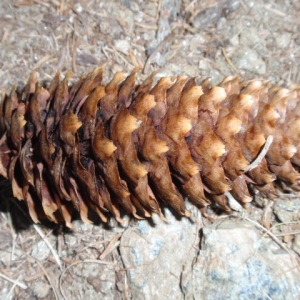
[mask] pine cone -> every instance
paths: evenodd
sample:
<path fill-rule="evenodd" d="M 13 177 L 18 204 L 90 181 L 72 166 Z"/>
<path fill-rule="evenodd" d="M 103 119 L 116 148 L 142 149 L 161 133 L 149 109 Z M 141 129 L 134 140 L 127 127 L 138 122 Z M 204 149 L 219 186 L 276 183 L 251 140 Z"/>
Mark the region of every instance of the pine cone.
<path fill-rule="evenodd" d="M 11 181 L 14 197 L 25 200 L 34 223 L 45 218 L 57 223 L 65 222 L 70 227 L 73 210 L 79 211 L 82 221 L 89 222 L 89 212 L 96 212 L 104 223 L 111 214 L 121 223 L 123 212 L 138 218 L 150 217 L 153 212 L 161 214 L 162 202 L 181 216 L 189 216 L 184 203 L 184 196 L 188 196 L 193 203 L 204 211 L 207 206 L 212 204 L 226 211 L 230 211 L 225 194 L 229 192 L 243 205 L 253 200 L 248 186 L 253 186 L 271 199 L 276 195 L 274 182 L 283 182 L 298 191 L 300 175 L 296 170 L 300 165 L 300 87 L 295 86 L 289 90 L 274 86 L 269 88 L 267 82 L 257 81 L 241 82 L 235 77 L 227 77 L 218 86 L 212 87 L 207 79 L 197 86 L 196 79 L 183 76 L 161 79 L 154 85 L 154 73 L 140 85 L 135 82 L 136 69 L 124 81 L 124 74 L 119 71 L 107 85 L 102 84 L 103 69 L 97 68 L 70 87 L 68 83 L 71 73 L 67 73 L 62 82 L 58 72 L 48 88 L 44 87 L 37 81 L 36 73 L 32 73 L 27 84 L 20 94 L 14 87 L 10 95 L 3 95 L 0 106 L 0 174 Z M 268 137 L 274 139 L 266 154 L 259 159 L 254 169 L 250 168 L 264 146 Z"/>

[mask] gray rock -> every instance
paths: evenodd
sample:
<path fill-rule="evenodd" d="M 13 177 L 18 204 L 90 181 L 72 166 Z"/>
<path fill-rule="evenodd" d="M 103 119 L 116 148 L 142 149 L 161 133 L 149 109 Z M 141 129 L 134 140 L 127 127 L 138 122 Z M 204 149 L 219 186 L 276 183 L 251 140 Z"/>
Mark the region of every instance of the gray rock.
<path fill-rule="evenodd" d="M 271 239 L 265 237 L 250 223 L 227 219 L 218 221 L 203 228 L 202 233 L 201 250 L 197 251 L 199 222 L 194 222 L 184 217 L 180 222 L 166 209 L 167 224 L 157 216 L 153 217 L 154 225 L 144 220 L 131 224 L 122 236 L 120 248 L 121 256 L 127 271 L 129 288 L 133 299 L 251 299 L 282 299 L 282 294 L 288 299 L 296 299 L 300 297 L 300 288 L 298 281 L 300 270 L 292 256 L 285 251 Z M 194 207 L 192 220 L 195 220 L 196 211 Z"/>
<path fill-rule="evenodd" d="M 232 60 L 236 67 L 240 70 L 250 71 L 259 75 L 262 75 L 266 73 L 266 64 L 262 58 L 260 56 L 255 50 L 248 47 L 243 47 L 236 51 L 233 55 Z"/>
<path fill-rule="evenodd" d="M 51 288 L 49 284 L 46 283 L 42 280 L 38 280 L 34 282 L 32 288 L 34 292 L 34 294 L 38 299 L 47 297 L 49 293 L 50 289 Z"/>
<path fill-rule="evenodd" d="M 215 23 L 221 18 L 222 14 L 222 7 L 219 5 L 214 5 L 209 7 L 208 7 L 199 10 L 198 14 L 195 15 L 191 22 L 192 22 L 193 26 L 198 29 L 202 29 L 207 27 L 210 25 Z"/>
<path fill-rule="evenodd" d="M 300 199 L 277 199 L 274 205 L 274 212 L 280 221 L 284 223 L 288 223 L 300 220 Z"/>
<path fill-rule="evenodd" d="M 298 299 L 300 295 L 300 288 L 298 281 L 300 274 L 299 268 L 289 254 L 280 248 L 273 240 L 264 237 L 251 225 L 246 223 L 227 220 L 215 223 L 203 229 L 203 237 L 201 249 L 196 263 L 194 264 L 193 271 L 183 277 L 183 289 L 188 300 L 193 296 L 196 299 L 282 299 L 284 294 L 284 299 Z"/>
<path fill-rule="evenodd" d="M 154 226 L 143 220 L 131 225 L 122 236 L 120 248 L 121 256 L 127 271 L 129 288 L 133 299 L 246 299 L 282 299 L 282 294 L 288 299 L 295 299 L 300 297 L 300 288 L 298 281 L 300 270 L 293 257 L 268 237 L 264 236 L 250 223 L 226 219 L 220 220 L 211 225 L 205 226 L 202 230 L 201 249 L 197 251 L 199 222 L 194 223 L 187 219 L 178 220 L 166 209 L 167 223 L 161 220 L 158 216 L 154 216 Z M 193 210 L 194 216 L 198 212 Z"/>
<path fill-rule="evenodd" d="M 283 48 L 281 49 L 285 48 L 289 47 L 289 46 L 291 42 L 291 33 L 287 32 L 284 32 L 280 35 L 276 36 L 276 41 L 278 48 Z"/>
<path fill-rule="evenodd" d="M 183 297 L 180 285 L 180 277 L 182 272 L 186 265 L 191 263 L 197 252 L 193 246 L 198 237 L 197 224 L 186 218 L 182 218 L 182 220 L 177 220 L 167 209 L 165 214 L 168 221 L 167 223 L 160 219 L 157 215 L 153 217 L 155 225 L 151 226 L 146 220 L 139 221 L 128 228 L 124 233 L 121 240 L 120 251 L 127 273 L 129 280 L 129 286 L 133 299 L 182 299 Z M 198 214 L 197 209 L 193 208 L 194 213 Z"/>
<path fill-rule="evenodd" d="M 50 254 L 50 250 L 46 243 L 44 241 L 40 241 L 32 247 L 31 255 L 38 259 L 42 261 L 47 259 Z"/>

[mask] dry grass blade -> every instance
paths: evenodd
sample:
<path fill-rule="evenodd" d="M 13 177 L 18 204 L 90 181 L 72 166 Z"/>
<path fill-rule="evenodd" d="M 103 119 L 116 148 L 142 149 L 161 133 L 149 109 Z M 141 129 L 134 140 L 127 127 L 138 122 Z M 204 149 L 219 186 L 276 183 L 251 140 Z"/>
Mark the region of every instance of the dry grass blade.
<path fill-rule="evenodd" d="M 38 259 L 35 259 L 35 260 L 44 273 L 44 274 L 51 286 L 56 300 L 59 300 L 59 297 L 55 287 L 54 283 L 53 283 L 51 278 L 46 270 Z"/>
<path fill-rule="evenodd" d="M 0 272 L 0 277 L 8 281 L 13 283 L 13 284 L 18 286 L 22 288 L 23 289 L 27 289 L 27 285 L 19 281 L 19 277 L 17 280 L 14 280 L 5 275 L 1 273 Z"/>
<path fill-rule="evenodd" d="M 230 66 L 236 73 L 237 74 L 241 73 L 240 72 L 236 67 L 228 56 L 226 52 L 225 48 L 222 47 L 222 52 L 227 62 Z"/>
<path fill-rule="evenodd" d="M 269 135 L 261 151 L 254 161 L 248 166 L 243 169 L 244 172 L 247 172 L 256 168 L 261 162 L 263 158 L 264 158 L 268 151 L 273 141 L 273 136 Z"/>
<path fill-rule="evenodd" d="M 95 242 L 87 244 L 89 245 L 83 246 L 81 244 L 80 249 L 79 247 L 76 251 L 77 254 L 84 252 L 86 249 L 91 248 L 96 248 L 100 245 L 105 243 L 109 241 L 102 240 Z"/>
<path fill-rule="evenodd" d="M 11 299 L 12 293 L 17 284 L 17 282 L 14 282 L 14 283 L 9 291 L 6 296 L 4 300 L 8 300 Z M 21 276 L 19 276 L 19 278 L 17 280 L 18 282 Z"/>
<path fill-rule="evenodd" d="M 257 222 L 247 217 L 244 217 L 244 219 L 251 223 L 263 231 L 268 235 L 283 249 L 287 252 L 296 263 L 299 269 L 300 269 L 300 260 L 299 256 L 292 252 L 281 240 L 277 238 L 277 236 Z"/>
<path fill-rule="evenodd" d="M 120 242 L 118 242 L 118 241 L 122 235 L 122 233 L 117 234 L 114 238 L 113 236 L 113 238 L 109 243 L 102 253 L 101 254 L 99 258 L 101 260 L 102 260 L 114 249 L 119 246 Z"/>
<path fill-rule="evenodd" d="M 53 255 L 54 258 L 56 262 L 62 271 L 62 265 L 58 254 L 56 250 L 54 249 L 44 233 L 43 232 L 39 227 L 38 225 L 33 225 L 34 228 L 41 237 L 48 247 Z"/>

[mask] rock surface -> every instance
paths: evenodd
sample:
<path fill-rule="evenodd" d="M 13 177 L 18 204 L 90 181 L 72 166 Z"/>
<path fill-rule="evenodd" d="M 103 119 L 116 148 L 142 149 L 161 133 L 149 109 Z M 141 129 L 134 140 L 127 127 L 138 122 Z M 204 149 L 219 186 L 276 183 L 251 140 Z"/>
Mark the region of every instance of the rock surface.
<path fill-rule="evenodd" d="M 128 273 L 129 285 L 133 299 L 255 299 L 282 299 L 283 294 L 287 300 L 300 298 L 300 287 L 298 283 L 300 271 L 297 267 L 295 259 L 267 236 L 262 234 L 250 223 L 228 219 L 220 220 L 202 229 L 202 238 L 200 252 L 195 246 L 197 239 L 197 223 L 192 223 L 187 220 L 178 221 L 168 213 L 169 224 L 155 218 L 156 226 L 152 227 L 145 221 L 140 221 L 134 226 L 130 226 L 123 235 L 120 248 L 122 258 Z"/>
<path fill-rule="evenodd" d="M 285 223 L 296 222 L 300 220 L 300 199 L 277 199 L 274 205 L 274 212 L 275 214 L 281 222 Z"/>
<path fill-rule="evenodd" d="M 186 267 L 191 264 L 194 257 L 196 257 L 197 250 L 194 246 L 198 238 L 197 223 L 185 218 L 179 221 L 166 209 L 166 217 L 168 222 L 161 220 L 157 215 L 153 217 L 154 224 L 150 224 L 145 220 L 139 221 L 131 226 L 123 233 L 120 248 L 121 256 L 128 274 L 129 284 L 133 299 L 179 299 L 183 296 L 181 291 L 180 282 L 181 274 Z M 193 209 L 196 216 L 199 213 Z"/>
<path fill-rule="evenodd" d="M 201 244 L 201 248 L 199 255 L 191 273 L 185 279 L 184 289 L 187 300 L 192 296 L 196 299 L 282 299 L 283 295 L 285 299 L 298 299 L 300 295 L 300 288 L 298 280 L 300 273 L 299 267 L 294 259 L 268 236 L 264 236 L 250 224 L 245 222 L 238 222 L 227 219 L 224 221 L 219 221 L 209 226 L 203 228 L 203 238 Z"/>

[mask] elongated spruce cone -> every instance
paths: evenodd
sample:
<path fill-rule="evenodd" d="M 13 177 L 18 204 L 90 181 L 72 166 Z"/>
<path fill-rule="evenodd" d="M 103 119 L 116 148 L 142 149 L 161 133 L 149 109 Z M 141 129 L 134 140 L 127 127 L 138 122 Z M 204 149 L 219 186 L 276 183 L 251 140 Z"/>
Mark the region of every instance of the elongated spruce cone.
<path fill-rule="evenodd" d="M 189 216 L 183 200 L 186 194 L 198 208 L 204 208 L 212 202 L 224 210 L 230 210 L 225 193 L 230 192 L 242 205 L 253 200 L 248 188 L 250 183 L 271 198 L 275 195 L 274 180 L 278 179 L 298 190 L 300 175 L 296 170 L 300 165 L 300 88 L 296 86 L 290 90 L 273 87 L 269 88 L 268 83 L 259 81 L 241 82 L 235 77 L 227 77 L 217 86 L 211 88 L 208 79 L 197 85 L 195 79 L 182 76 L 171 78 L 162 78 L 154 85 L 152 75 L 140 85 L 135 83 L 136 69 L 125 80 L 123 72 L 116 73 L 112 81 L 104 86 L 102 79 L 103 69 L 97 68 L 70 87 L 68 83 L 71 74 L 67 73 L 62 82 L 58 72 L 49 87 L 45 89 L 38 81 L 34 72 L 20 95 L 14 88 L 10 95 L 3 95 L 0 105 L 0 174 L 10 180 L 15 198 L 26 200 L 33 221 L 37 222 L 42 218 L 47 218 L 54 222 L 65 222 L 67 226 L 71 226 L 72 211 L 77 209 L 83 221 L 89 222 L 89 210 L 96 212 L 104 222 L 111 215 L 121 222 L 121 210 L 138 218 L 151 216 L 152 211 L 161 214 L 161 202 L 171 207 L 180 215 Z M 258 155 L 270 135 L 274 139 L 267 153 L 253 170 L 244 171 Z"/>

